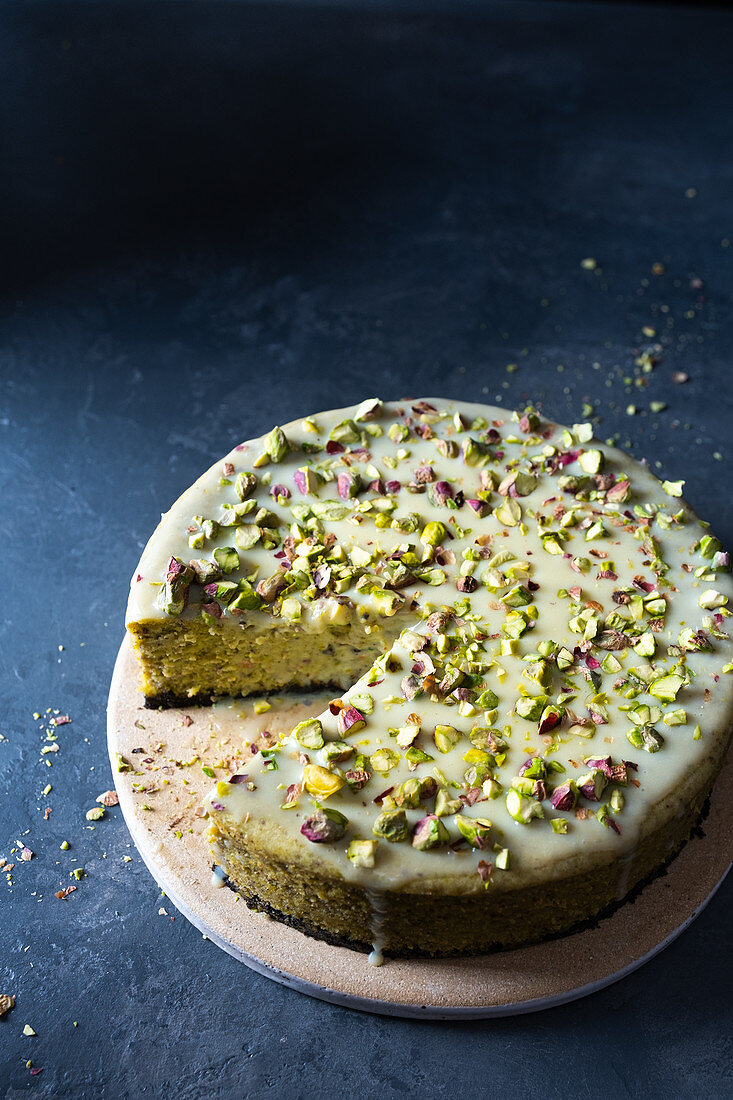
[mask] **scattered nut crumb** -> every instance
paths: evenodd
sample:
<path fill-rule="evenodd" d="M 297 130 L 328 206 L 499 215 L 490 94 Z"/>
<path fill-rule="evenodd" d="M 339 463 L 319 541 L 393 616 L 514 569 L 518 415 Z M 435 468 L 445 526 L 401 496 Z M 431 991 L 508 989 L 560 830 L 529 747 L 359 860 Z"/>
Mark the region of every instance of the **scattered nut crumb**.
<path fill-rule="evenodd" d="M 119 804 L 119 797 L 116 791 L 112 790 L 107 790 L 97 797 L 96 802 L 101 804 L 106 807 L 114 806 Z"/>

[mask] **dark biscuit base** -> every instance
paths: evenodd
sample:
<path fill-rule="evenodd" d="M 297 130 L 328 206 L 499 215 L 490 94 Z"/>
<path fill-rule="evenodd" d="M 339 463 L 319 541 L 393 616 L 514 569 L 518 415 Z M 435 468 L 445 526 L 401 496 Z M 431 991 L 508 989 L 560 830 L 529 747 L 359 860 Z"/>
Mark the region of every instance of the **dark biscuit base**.
<path fill-rule="evenodd" d="M 633 903 L 650 883 L 666 875 L 669 867 L 687 841 L 683 840 L 664 862 L 636 886 L 623 898 L 607 906 L 593 918 L 579 922 L 564 931 L 528 940 L 522 946 L 531 946 L 597 928 L 602 920 L 609 918 L 623 906 Z M 323 941 L 333 946 L 343 947 L 365 954 L 371 953 L 373 945 L 336 936 L 301 919 L 282 913 L 257 896 L 248 897 L 241 895 L 250 910 L 267 914 L 273 919 L 315 939 Z M 440 955 L 414 948 L 394 956 L 388 947 L 383 948 L 384 957 L 413 958 L 452 957 L 477 957 L 505 950 L 518 950 L 516 946 L 507 949 L 498 943 L 486 945 L 474 951 L 461 951 L 445 952 Z M 702 825 L 709 812 L 711 800 L 708 796 L 688 839 L 706 836 Z M 238 893 L 237 886 L 225 875 L 224 882 L 234 893 Z M 222 873 L 217 864 L 212 864 L 212 869 L 218 874 Z"/>
<path fill-rule="evenodd" d="M 192 696 L 184 695 L 177 695 L 172 692 L 163 692 L 152 696 L 145 696 L 145 709 L 184 709 L 188 707 L 207 707 L 225 696 L 204 692 Z M 300 700 L 312 692 L 332 691 L 336 693 L 342 693 L 344 689 L 342 684 L 334 682 L 319 684 L 312 684 L 307 687 L 287 689 L 277 689 L 273 694 Z M 252 696 L 247 692 L 231 698 L 248 698 Z M 258 692 L 254 695 L 260 695 L 265 693 Z"/>
<path fill-rule="evenodd" d="M 215 696 L 205 693 L 192 696 L 181 696 L 168 691 L 155 695 L 145 697 L 145 709 L 183 709 L 189 707 L 195 707 L 212 706 Z"/>

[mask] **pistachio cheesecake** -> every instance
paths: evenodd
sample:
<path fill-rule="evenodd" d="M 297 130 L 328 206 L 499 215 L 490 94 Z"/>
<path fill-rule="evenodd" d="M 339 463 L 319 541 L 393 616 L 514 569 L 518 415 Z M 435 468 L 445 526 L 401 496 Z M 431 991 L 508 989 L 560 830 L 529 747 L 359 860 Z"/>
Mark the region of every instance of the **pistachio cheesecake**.
<path fill-rule="evenodd" d="M 215 862 L 247 904 L 314 936 L 379 955 L 477 953 L 521 945 L 566 932 L 610 909 L 671 858 L 689 836 L 725 758 L 731 733 L 733 652 L 726 628 L 732 590 L 728 554 L 682 499 L 683 482 L 659 482 L 642 464 L 593 439 L 592 425 L 556 426 L 536 414 L 442 400 L 385 403 L 371 398 L 359 406 L 299 420 L 239 446 L 194 484 L 161 520 L 133 578 L 127 617 L 148 706 L 205 703 L 218 696 L 327 685 L 339 692 L 324 713 L 253 749 L 245 768 L 217 783 L 207 800 Z"/>

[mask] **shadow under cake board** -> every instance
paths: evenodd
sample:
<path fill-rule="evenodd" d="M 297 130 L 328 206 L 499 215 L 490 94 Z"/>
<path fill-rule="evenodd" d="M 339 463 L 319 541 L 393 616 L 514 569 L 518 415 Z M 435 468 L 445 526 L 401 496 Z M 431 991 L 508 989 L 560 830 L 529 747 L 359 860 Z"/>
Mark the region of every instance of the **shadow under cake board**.
<path fill-rule="evenodd" d="M 120 648 L 111 684 L 108 707 L 108 744 L 121 808 L 133 841 L 155 880 L 178 910 L 209 939 L 257 972 L 308 995 L 356 1009 L 398 1016 L 435 1019 L 496 1017 L 534 1011 L 575 1000 L 617 981 L 656 955 L 690 925 L 719 887 L 731 865 L 730 838 L 733 832 L 733 767 L 729 760 L 716 782 L 701 835 L 694 835 L 662 875 L 649 883 L 635 898 L 587 930 L 525 948 L 478 957 L 438 959 L 387 959 L 382 967 L 370 966 L 366 955 L 318 941 L 252 910 L 212 874 L 207 821 L 198 807 L 213 781 L 201 771 L 202 765 L 221 767 L 245 741 L 253 742 L 265 728 L 275 732 L 320 711 L 333 693 L 307 694 L 300 704 L 296 695 L 268 697 L 273 707 L 264 714 L 253 714 L 253 700 L 223 700 L 210 708 L 146 710 L 140 688 L 137 662 L 127 637 Z M 134 771 L 116 771 L 116 753 L 134 764 Z"/>

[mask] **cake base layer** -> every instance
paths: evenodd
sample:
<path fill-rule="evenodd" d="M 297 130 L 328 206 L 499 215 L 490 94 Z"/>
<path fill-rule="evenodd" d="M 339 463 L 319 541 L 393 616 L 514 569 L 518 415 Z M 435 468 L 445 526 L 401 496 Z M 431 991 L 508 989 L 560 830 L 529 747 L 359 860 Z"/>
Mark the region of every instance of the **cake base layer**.
<path fill-rule="evenodd" d="M 681 848 L 692 836 L 705 837 L 704 824 L 710 809 L 710 798 L 708 798 L 690 832 L 664 863 L 658 866 L 648 875 L 634 886 L 625 897 L 611 902 L 593 918 L 579 920 L 573 926 L 546 935 L 524 946 L 531 946 L 598 927 L 599 922 L 613 916 L 622 906 L 633 903 L 645 889 L 655 881 L 667 875 L 671 865 L 678 855 Z M 338 936 L 296 917 L 280 912 L 258 897 L 248 897 L 240 893 L 235 883 L 227 876 L 224 880 L 225 885 L 235 894 L 244 898 L 248 908 L 313 938 L 334 946 L 341 947 L 364 954 L 371 954 L 374 944 L 344 936 Z M 400 956 L 393 956 L 388 948 L 383 948 L 383 955 L 392 958 L 457 958 L 471 956 L 481 956 L 505 949 L 503 943 L 497 942 L 475 951 L 460 950 L 438 954 L 417 948 L 407 950 Z M 218 864 L 212 864 L 214 875 L 219 873 Z"/>
<path fill-rule="evenodd" d="M 169 763 L 198 757 L 204 765 L 216 766 L 220 743 L 235 738 L 253 740 L 263 728 L 283 729 L 323 708 L 323 694 L 296 708 L 290 700 L 273 699 L 267 716 L 253 715 L 251 704 L 219 704 L 202 716 L 189 710 L 145 711 L 135 659 L 128 639 L 122 646 L 111 685 L 108 715 L 108 743 L 121 809 L 133 839 L 152 876 L 174 906 L 211 941 L 259 974 L 312 996 L 360 1010 L 416 1018 L 472 1019 L 510 1015 L 558 1005 L 595 991 L 633 971 L 671 942 L 701 911 L 730 867 L 733 826 L 733 765 L 724 768 L 716 783 L 703 835 L 696 834 L 669 865 L 667 875 L 650 882 L 633 901 L 590 929 L 530 947 L 479 957 L 391 959 L 382 968 L 369 966 L 365 955 L 311 938 L 305 941 L 301 932 L 248 909 L 241 897 L 212 878 L 207 819 L 196 815 L 198 800 L 210 783 L 198 770 Z M 133 750 L 144 746 L 157 766 L 170 768 L 169 782 L 143 794 L 135 771 L 117 772 L 117 753 L 129 761 L 143 761 Z M 142 718 L 144 731 L 134 724 Z"/>
<path fill-rule="evenodd" d="M 665 823 L 641 840 L 630 859 L 616 860 L 572 876 L 515 889 L 503 888 L 502 879 L 477 893 L 416 893 L 366 890 L 356 883 L 313 873 L 313 868 L 275 859 L 252 843 L 242 847 L 236 834 L 229 839 L 219 823 L 215 826 L 214 850 L 227 877 L 228 885 L 242 895 L 248 906 L 322 940 L 361 951 L 371 951 L 376 943 L 385 956 L 450 956 L 462 953 L 476 955 L 532 944 L 577 930 L 613 912 L 631 893 L 662 871 L 693 833 L 709 794 L 713 777 L 709 776 L 674 823 Z"/>
<path fill-rule="evenodd" d="M 136 623 L 130 626 L 134 648 L 140 659 L 143 671 L 143 687 L 147 707 L 168 707 L 182 705 L 209 705 L 216 696 L 245 696 L 284 689 L 332 687 L 341 691 L 354 683 L 396 638 L 405 622 L 389 620 L 381 628 L 369 623 L 369 631 L 359 622 L 310 632 L 290 624 L 268 624 L 266 629 L 244 624 L 208 624 L 202 620 L 173 619 Z"/>

